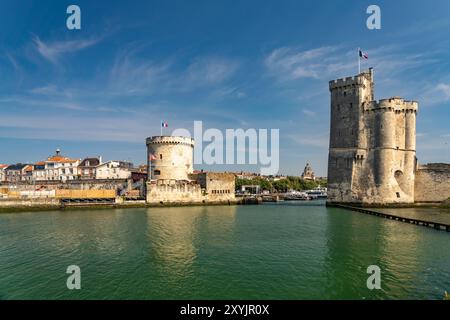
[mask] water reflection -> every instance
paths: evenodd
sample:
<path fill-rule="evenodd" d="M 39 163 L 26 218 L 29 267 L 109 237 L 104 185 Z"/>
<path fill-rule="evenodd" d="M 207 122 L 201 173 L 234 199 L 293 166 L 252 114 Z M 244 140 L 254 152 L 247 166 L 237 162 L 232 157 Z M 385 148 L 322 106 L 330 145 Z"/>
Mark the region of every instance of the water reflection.
<path fill-rule="evenodd" d="M 96 211 L 48 212 L 13 215 L 9 215 L 10 219 L 3 222 L 8 224 L 8 228 L 11 232 L 3 233 L 2 237 L 7 237 L 9 243 L 22 242 L 29 242 L 29 246 L 35 247 L 50 252 L 78 252 L 79 250 L 106 254 L 111 253 L 118 254 L 135 248 L 136 242 L 130 240 L 130 235 L 138 236 L 140 233 L 135 226 L 145 226 L 147 217 L 145 214 L 134 213 L 131 218 L 121 210 L 109 211 L 100 210 Z"/>
<path fill-rule="evenodd" d="M 200 252 L 205 245 L 211 245 L 218 242 L 232 243 L 236 210 L 236 206 L 224 206 L 222 207 L 196 207 L 149 209 L 147 213 L 148 222 L 147 227 L 148 242 L 151 247 L 153 257 L 156 262 L 156 269 L 167 277 L 168 282 L 172 281 L 175 282 L 181 279 L 186 279 L 192 277 L 196 271 L 195 264 Z"/>
<path fill-rule="evenodd" d="M 380 298 L 408 298 L 419 297 L 428 298 L 439 295 L 439 288 L 445 284 L 429 283 L 429 279 L 437 279 L 441 277 L 443 270 L 436 269 L 437 261 L 443 260 L 442 264 L 448 263 L 448 257 L 439 256 L 438 252 L 429 251 L 434 237 L 441 237 L 444 233 L 415 226 L 409 226 L 398 222 L 339 209 L 329 208 L 326 231 L 328 239 L 328 251 L 326 261 L 326 291 L 324 295 L 328 298 L 361 299 Z M 366 284 L 368 276 L 366 272 L 368 265 L 377 265 L 381 268 L 382 290 L 368 290 Z"/>

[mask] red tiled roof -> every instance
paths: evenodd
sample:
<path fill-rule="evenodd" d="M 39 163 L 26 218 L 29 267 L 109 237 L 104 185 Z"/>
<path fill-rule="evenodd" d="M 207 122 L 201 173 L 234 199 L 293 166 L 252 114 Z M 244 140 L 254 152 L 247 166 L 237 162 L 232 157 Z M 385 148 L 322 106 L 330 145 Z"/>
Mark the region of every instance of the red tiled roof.
<path fill-rule="evenodd" d="M 78 161 L 77 159 L 71 159 L 66 157 L 58 156 L 53 156 L 51 157 L 50 157 L 45 161 L 49 162 L 53 162 L 70 163 L 74 163 Z"/>

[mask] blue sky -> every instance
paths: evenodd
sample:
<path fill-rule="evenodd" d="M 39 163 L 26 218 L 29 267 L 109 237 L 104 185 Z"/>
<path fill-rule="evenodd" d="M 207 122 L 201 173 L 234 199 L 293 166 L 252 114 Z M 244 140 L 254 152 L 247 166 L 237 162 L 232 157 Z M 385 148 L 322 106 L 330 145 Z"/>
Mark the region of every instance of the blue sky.
<path fill-rule="evenodd" d="M 450 162 L 450 36 L 450 1 L 365 1 L 359 0 L 319 1 L 81 1 L 3 1 L 0 6 L 0 163 L 33 162 L 44 159 L 58 147 L 70 157 L 102 155 L 104 159 L 121 159 L 144 163 L 146 158 L 145 137 L 159 134 L 160 120 L 166 120 L 172 128 L 192 128 L 194 120 L 202 120 L 205 128 L 280 128 L 280 173 L 299 174 L 306 162 L 310 162 L 318 175 L 326 175 L 329 127 L 329 103 L 328 80 L 357 74 L 356 48 L 361 46 L 371 57 L 362 67 L 375 67 L 376 99 L 397 95 L 419 101 L 417 153 L 420 162 Z M 82 29 L 73 31 L 66 29 L 66 7 L 71 4 L 79 4 L 82 14 Z M 366 9 L 371 3 L 381 6 L 382 30 L 366 29 Z M 254 168 L 244 166 L 220 167 L 215 169 L 250 170 Z"/>

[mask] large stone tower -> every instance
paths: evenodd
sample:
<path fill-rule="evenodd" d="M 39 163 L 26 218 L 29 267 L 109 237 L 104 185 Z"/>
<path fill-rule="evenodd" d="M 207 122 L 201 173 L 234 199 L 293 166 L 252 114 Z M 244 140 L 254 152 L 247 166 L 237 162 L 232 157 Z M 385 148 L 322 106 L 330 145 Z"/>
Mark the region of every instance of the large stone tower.
<path fill-rule="evenodd" d="M 414 180 L 416 160 L 415 156 L 416 148 L 416 115 L 418 108 L 418 102 L 406 101 L 398 97 L 378 101 L 374 101 L 374 92 L 373 69 L 368 70 L 354 77 L 330 81 L 329 86 L 331 97 L 331 117 L 328 168 L 328 203 L 351 203 L 363 205 L 382 205 L 398 203 L 414 203 Z"/>
<path fill-rule="evenodd" d="M 178 136 L 154 136 L 146 139 L 148 168 L 148 180 L 189 180 L 188 175 L 193 172 L 193 156 L 194 140 L 190 138 Z"/>

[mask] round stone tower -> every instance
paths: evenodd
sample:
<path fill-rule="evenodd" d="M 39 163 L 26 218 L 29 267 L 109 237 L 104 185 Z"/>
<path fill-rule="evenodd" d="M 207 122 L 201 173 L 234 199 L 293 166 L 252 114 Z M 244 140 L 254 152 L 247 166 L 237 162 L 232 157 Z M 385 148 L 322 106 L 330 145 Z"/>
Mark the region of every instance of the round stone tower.
<path fill-rule="evenodd" d="M 177 136 L 154 136 L 146 139 L 147 150 L 148 180 L 170 179 L 175 180 L 189 180 L 188 175 L 193 172 L 193 155 L 194 141 L 192 138 Z"/>

